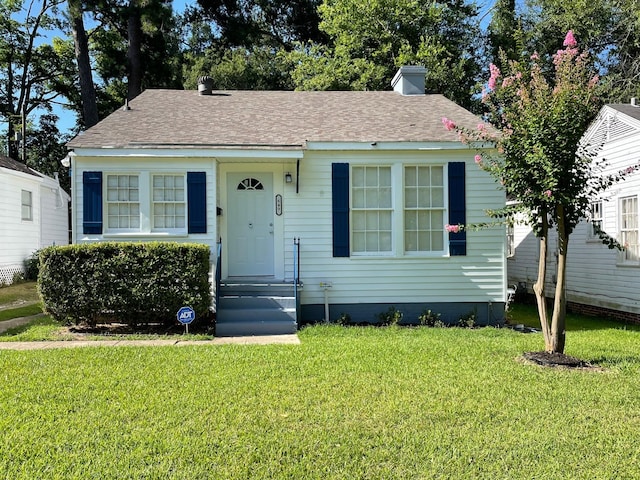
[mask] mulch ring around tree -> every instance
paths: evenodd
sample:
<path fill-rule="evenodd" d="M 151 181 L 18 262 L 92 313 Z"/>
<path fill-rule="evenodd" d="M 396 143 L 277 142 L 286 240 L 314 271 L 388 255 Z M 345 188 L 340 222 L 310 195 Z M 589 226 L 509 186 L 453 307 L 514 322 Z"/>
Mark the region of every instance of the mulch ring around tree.
<path fill-rule="evenodd" d="M 574 357 L 559 353 L 554 353 L 541 351 L 539 352 L 526 352 L 518 359 L 527 364 L 531 364 L 545 367 L 549 367 L 573 370 L 593 371 L 602 372 L 607 371 L 603 367 Z"/>

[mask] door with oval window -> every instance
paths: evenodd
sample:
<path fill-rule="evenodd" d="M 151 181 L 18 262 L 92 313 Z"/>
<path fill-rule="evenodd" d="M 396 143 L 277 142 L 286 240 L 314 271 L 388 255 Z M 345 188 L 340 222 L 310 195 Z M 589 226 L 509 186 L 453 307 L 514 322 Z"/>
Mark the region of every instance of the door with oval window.
<path fill-rule="evenodd" d="M 230 173 L 227 177 L 227 190 L 228 194 L 227 211 L 227 220 L 228 240 L 226 247 L 228 254 L 228 276 L 274 276 L 274 222 L 273 199 L 273 175 L 269 173 L 250 174 L 244 173 Z"/>

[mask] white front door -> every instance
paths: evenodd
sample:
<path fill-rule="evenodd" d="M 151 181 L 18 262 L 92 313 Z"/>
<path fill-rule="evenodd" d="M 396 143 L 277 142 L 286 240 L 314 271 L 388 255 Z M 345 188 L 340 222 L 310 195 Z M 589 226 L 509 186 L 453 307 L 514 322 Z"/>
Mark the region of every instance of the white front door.
<path fill-rule="evenodd" d="M 273 173 L 229 173 L 227 179 L 228 197 L 227 208 L 228 212 L 227 219 L 228 241 L 226 247 L 228 254 L 228 276 L 274 276 L 274 240 Z"/>

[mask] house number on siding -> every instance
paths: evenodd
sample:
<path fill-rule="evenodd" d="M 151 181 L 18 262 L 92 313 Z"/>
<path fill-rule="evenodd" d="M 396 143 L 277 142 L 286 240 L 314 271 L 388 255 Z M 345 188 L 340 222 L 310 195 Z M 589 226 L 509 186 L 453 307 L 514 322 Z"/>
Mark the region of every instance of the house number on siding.
<path fill-rule="evenodd" d="M 282 214 L 282 195 L 278 194 L 275 197 L 275 201 L 276 215 L 281 216 Z"/>

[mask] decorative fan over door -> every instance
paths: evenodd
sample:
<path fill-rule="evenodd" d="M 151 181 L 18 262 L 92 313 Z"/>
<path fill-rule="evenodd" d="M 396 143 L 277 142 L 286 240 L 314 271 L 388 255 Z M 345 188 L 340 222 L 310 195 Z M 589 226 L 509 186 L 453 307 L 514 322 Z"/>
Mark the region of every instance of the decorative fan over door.
<path fill-rule="evenodd" d="M 274 225 L 273 198 L 273 175 L 269 173 L 250 174 L 244 173 L 230 173 L 227 178 L 227 189 L 228 193 L 227 212 L 228 241 L 225 248 L 228 252 L 228 276 L 274 276 Z"/>

